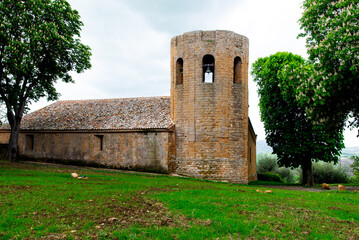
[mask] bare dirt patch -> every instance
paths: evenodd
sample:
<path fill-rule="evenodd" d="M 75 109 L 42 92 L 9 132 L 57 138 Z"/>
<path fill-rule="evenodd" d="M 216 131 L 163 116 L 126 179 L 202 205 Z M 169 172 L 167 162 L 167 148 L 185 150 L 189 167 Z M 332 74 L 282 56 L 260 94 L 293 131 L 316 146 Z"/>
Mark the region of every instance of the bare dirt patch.
<path fill-rule="evenodd" d="M 161 203 L 144 197 L 148 193 L 141 191 L 132 195 L 128 201 L 121 204 L 110 204 L 105 207 L 111 208 L 112 216 L 107 216 L 99 221 L 98 222 L 98 226 L 111 225 L 115 225 L 121 228 L 125 228 L 131 225 L 135 224 L 143 226 L 185 226 L 191 220 L 181 215 L 175 216 L 170 210 Z"/>
<path fill-rule="evenodd" d="M 12 186 L 6 185 L 0 185 L 0 196 L 5 196 L 11 193 L 14 193 L 20 191 L 29 191 L 35 188 L 34 186 L 26 185 L 10 185 Z"/>

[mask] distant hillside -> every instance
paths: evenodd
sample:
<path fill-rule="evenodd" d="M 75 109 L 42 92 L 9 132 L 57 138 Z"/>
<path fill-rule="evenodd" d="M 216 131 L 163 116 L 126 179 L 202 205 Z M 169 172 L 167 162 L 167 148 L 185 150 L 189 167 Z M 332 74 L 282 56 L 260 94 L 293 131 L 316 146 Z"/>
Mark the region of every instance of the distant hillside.
<path fill-rule="evenodd" d="M 272 148 L 269 146 L 267 144 L 265 140 L 257 140 L 257 146 L 256 144 L 257 154 L 273 153 L 272 152 Z M 358 155 L 359 157 L 359 147 L 350 147 L 342 150 L 342 153 L 341 158 L 344 159 L 348 158 L 354 155 Z"/>
<path fill-rule="evenodd" d="M 346 148 L 342 150 L 342 158 L 349 158 L 351 156 L 355 155 L 359 155 L 359 147 L 348 147 L 350 148 Z"/>
<path fill-rule="evenodd" d="M 256 145 L 256 150 L 257 154 L 261 154 L 272 153 L 272 148 L 269 146 L 267 144 L 265 140 L 257 140 Z"/>
<path fill-rule="evenodd" d="M 351 170 L 350 166 L 353 162 L 353 160 L 349 158 L 354 155 L 355 155 L 359 156 L 359 147 L 348 147 L 350 148 L 345 148 L 342 152 L 341 159 L 341 163 L 340 161 L 341 166 L 343 166 L 347 168 L 347 172 L 352 176 L 353 176 L 352 169 Z"/>
<path fill-rule="evenodd" d="M 354 155 L 358 155 L 359 157 L 359 147 L 350 147 L 342 150 L 342 153 L 341 158 L 338 164 L 344 167 L 351 177 L 352 176 L 353 176 L 350 166 L 353 162 L 353 160 L 349 158 Z M 267 144 L 265 140 L 257 140 L 257 155 L 264 154 L 271 154 L 272 152 L 272 148 L 269 146 Z"/>

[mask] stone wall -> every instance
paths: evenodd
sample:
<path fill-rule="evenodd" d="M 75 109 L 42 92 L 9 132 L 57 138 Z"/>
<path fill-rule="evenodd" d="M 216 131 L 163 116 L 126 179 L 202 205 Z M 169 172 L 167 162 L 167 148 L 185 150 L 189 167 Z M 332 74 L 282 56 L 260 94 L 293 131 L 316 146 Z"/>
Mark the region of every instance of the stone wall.
<path fill-rule="evenodd" d="M 175 172 L 192 177 L 244 183 L 248 183 L 248 116 L 248 38 L 229 31 L 194 31 L 172 38 L 171 43 L 171 117 L 176 126 L 176 153 Z M 214 83 L 208 83 L 203 81 L 204 70 L 203 65 L 205 55 L 211 55 L 214 59 Z M 235 57 L 240 59 L 241 64 L 235 68 Z M 181 75 L 181 81 L 178 81 L 178 75 Z M 235 73 L 234 68 L 241 73 Z M 234 80 L 235 75 L 240 79 Z M 178 69 L 179 64 L 182 68 Z"/>
<path fill-rule="evenodd" d="M 5 159 L 6 157 L 7 150 L 8 148 L 8 144 L 1 144 L 0 142 L 0 159 Z"/>
<path fill-rule="evenodd" d="M 0 144 L 8 144 L 9 142 L 10 136 L 10 132 L 8 131 L 0 131 Z"/>
<path fill-rule="evenodd" d="M 20 132 L 19 141 L 19 156 L 23 158 L 34 159 L 41 161 L 46 161 L 93 166 L 101 166 L 113 168 L 167 173 L 169 161 L 173 154 L 171 149 L 172 139 L 172 132 L 168 131 L 108 132 L 29 132 Z"/>
<path fill-rule="evenodd" d="M 256 163 L 256 136 L 252 126 L 250 122 L 249 123 L 249 127 L 248 132 L 249 130 L 248 147 L 248 165 L 249 163 L 248 170 L 248 181 L 252 181 L 257 180 Z"/>

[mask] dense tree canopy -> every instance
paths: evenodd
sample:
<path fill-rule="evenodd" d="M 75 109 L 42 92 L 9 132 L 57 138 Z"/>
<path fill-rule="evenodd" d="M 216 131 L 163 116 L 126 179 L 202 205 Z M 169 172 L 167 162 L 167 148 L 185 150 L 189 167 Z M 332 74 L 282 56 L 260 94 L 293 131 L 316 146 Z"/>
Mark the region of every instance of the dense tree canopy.
<path fill-rule="evenodd" d="M 303 171 L 303 180 L 305 185 L 313 185 L 314 182 L 312 177 L 311 164 L 313 160 L 322 160 L 328 162 L 332 161 L 337 162 L 343 145 L 343 137 L 341 129 L 332 129 L 325 125 L 317 124 L 314 125 L 311 120 L 307 118 L 305 107 L 301 107 L 296 100 L 295 94 L 298 85 L 312 74 L 313 70 L 313 66 L 305 61 L 302 57 L 289 53 L 283 52 L 279 52 L 268 57 L 257 59 L 253 65 L 251 73 L 259 88 L 258 93 L 260 97 L 259 106 L 260 106 L 261 118 L 264 124 L 266 135 L 266 140 L 269 146 L 273 147 L 273 153 L 277 154 L 279 166 L 294 167 L 301 166 Z M 301 68 L 301 72 L 296 70 Z"/>
<path fill-rule="evenodd" d="M 80 32 L 82 24 L 78 12 L 72 9 L 66 0 L 1 0 L 0 5 L 0 99 L 6 106 L 8 121 L 11 127 L 11 135 L 9 145 L 9 158 L 13 160 L 16 158 L 18 137 L 20 124 L 24 111 L 29 103 L 45 96 L 50 100 L 57 99 L 59 94 L 53 85 L 59 79 L 65 82 L 73 82 L 69 71 L 75 71 L 79 73 L 86 69 L 90 68 L 90 48 L 80 42 Z"/>
<path fill-rule="evenodd" d="M 314 119 L 314 121 L 320 121 L 332 126 L 343 127 L 348 117 L 353 117 L 352 126 L 359 126 L 359 21 L 359 1 L 355 0 L 305 0 L 303 4 L 303 14 L 300 20 L 301 28 L 305 31 L 298 36 L 306 37 L 309 58 L 314 65 L 314 70 L 312 76 L 301 83 L 297 90 L 298 99 L 302 106 L 307 106 L 307 111 Z M 313 90 L 313 93 L 307 93 Z"/>

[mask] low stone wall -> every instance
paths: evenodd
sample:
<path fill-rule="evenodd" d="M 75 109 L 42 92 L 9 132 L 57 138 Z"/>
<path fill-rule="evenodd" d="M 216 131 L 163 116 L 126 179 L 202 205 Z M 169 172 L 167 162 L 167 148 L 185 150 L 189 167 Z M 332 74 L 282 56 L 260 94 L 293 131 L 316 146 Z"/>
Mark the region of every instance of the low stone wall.
<path fill-rule="evenodd" d="M 170 144 L 172 144 L 171 138 L 172 132 L 168 131 L 142 131 L 134 132 L 129 132 L 39 132 L 26 132 L 20 133 L 19 142 L 19 156 L 22 158 L 50 162 L 59 162 L 67 164 L 108 167 L 113 168 L 167 173 L 169 170 L 168 166 L 169 160 L 172 157 Z"/>

